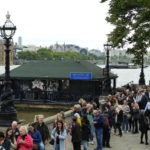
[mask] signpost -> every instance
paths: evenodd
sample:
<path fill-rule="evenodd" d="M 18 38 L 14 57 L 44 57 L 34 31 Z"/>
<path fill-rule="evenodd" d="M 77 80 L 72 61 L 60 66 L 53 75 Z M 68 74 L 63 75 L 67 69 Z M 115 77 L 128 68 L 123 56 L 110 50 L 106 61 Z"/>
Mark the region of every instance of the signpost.
<path fill-rule="evenodd" d="M 70 79 L 92 79 L 92 73 L 70 73 Z"/>

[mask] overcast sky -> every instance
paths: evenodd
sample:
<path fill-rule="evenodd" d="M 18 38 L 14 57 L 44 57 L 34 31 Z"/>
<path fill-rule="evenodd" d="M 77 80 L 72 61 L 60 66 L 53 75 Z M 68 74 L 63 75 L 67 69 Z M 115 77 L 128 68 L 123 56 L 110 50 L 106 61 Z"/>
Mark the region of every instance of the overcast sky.
<path fill-rule="evenodd" d="M 67 44 L 74 44 L 78 45 L 82 47 L 87 47 L 90 49 L 94 48 L 103 50 L 103 45 L 106 41 L 107 37 L 106 36 L 112 29 L 111 25 L 106 22 L 105 18 L 107 14 L 108 8 L 107 4 L 102 4 L 97 0 L 2 0 L 0 6 L 0 26 L 5 22 L 5 16 L 8 10 L 10 13 L 12 22 L 17 26 L 17 30 L 13 41 L 17 42 L 20 35 L 23 41 L 23 45 L 33 44 L 39 46 L 49 46 L 58 42 L 58 44 L 63 44 L 64 42 Z"/>

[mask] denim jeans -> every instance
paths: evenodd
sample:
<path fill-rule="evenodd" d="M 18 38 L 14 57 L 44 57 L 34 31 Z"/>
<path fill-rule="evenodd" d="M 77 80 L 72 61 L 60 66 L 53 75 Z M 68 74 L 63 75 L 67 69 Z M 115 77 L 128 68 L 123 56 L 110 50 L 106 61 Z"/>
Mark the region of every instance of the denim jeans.
<path fill-rule="evenodd" d="M 58 144 L 55 145 L 55 150 L 60 150 L 60 145 Z"/>
<path fill-rule="evenodd" d="M 44 145 L 42 141 L 37 145 L 39 146 L 39 150 L 44 150 Z"/>
<path fill-rule="evenodd" d="M 102 150 L 102 143 L 103 129 L 101 128 L 95 128 L 96 137 L 97 141 L 97 150 Z"/>
<path fill-rule="evenodd" d="M 87 143 L 86 139 L 85 141 L 84 139 L 82 142 L 84 149 L 84 150 L 88 150 Z"/>
<path fill-rule="evenodd" d="M 128 131 L 128 120 L 126 115 L 123 115 L 122 130 L 124 131 L 125 129 L 125 125 L 126 127 L 126 131 Z"/>
<path fill-rule="evenodd" d="M 93 141 L 93 139 L 94 135 L 93 137 L 94 131 L 94 125 L 91 125 L 90 128 L 90 141 Z"/>

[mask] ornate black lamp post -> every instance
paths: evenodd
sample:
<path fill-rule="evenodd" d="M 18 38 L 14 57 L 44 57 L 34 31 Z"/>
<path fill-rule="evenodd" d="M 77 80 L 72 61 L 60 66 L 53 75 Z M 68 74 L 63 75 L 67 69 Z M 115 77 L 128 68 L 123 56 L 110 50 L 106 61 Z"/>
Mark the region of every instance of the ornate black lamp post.
<path fill-rule="evenodd" d="M 144 72 L 144 54 L 142 54 L 142 60 L 141 64 L 142 62 L 141 66 L 141 70 L 139 82 L 139 85 L 145 85 L 145 82 L 144 75 L 145 77 Z"/>
<path fill-rule="evenodd" d="M 104 49 L 106 50 L 106 54 L 107 60 L 106 65 L 105 69 L 106 67 L 106 86 L 105 84 L 106 90 L 109 94 L 111 90 L 111 83 L 110 78 L 110 74 L 109 69 L 110 71 L 109 62 L 109 51 L 111 50 L 112 44 L 113 43 L 107 42 L 108 43 L 104 44 Z"/>
<path fill-rule="evenodd" d="M 5 51 L 5 73 L 4 84 L 4 88 L 2 92 L 1 98 L 0 111 L 0 126 L 8 126 L 10 125 L 12 121 L 17 120 L 17 114 L 16 110 L 13 105 L 13 103 L 12 96 L 13 92 L 11 88 L 10 71 L 10 59 L 9 55 L 10 51 L 9 47 L 11 46 L 11 42 L 12 38 L 14 35 L 16 30 L 16 26 L 10 21 L 10 16 L 8 12 L 6 16 L 6 21 L 4 25 L 1 27 L 0 28 L 1 37 L 4 39 L 4 44 L 6 48 Z"/>

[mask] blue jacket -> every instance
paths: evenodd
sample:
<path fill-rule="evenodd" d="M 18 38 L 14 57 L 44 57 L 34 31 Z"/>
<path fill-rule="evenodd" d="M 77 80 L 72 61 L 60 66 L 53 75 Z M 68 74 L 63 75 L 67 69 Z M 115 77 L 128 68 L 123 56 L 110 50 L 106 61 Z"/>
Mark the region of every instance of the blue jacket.
<path fill-rule="evenodd" d="M 65 150 L 65 141 L 67 134 L 66 135 L 66 131 L 65 128 L 63 132 L 60 132 L 59 138 L 60 142 L 59 145 L 60 143 L 60 150 Z M 51 138 L 55 139 L 54 142 L 54 150 L 55 150 L 56 141 L 55 132 L 56 134 L 56 129 L 55 127 L 52 131 L 51 136 Z"/>
<path fill-rule="evenodd" d="M 94 116 L 93 122 L 94 121 L 98 122 L 95 124 L 94 123 L 95 128 L 100 129 L 98 128 L 103 128 L 104 118 L 105 117 L 101 114 L 97 115 L 99 116 Z"/>
<path fill-rule="evenodd" d="M 34 145 L 35 144 L 39 144 L 42 140 L 42 138 L 40 133 L 37 129 L 36 131 L 32 133 L 32 132 L 29 131 L 28 134 L 32 137 Z"/>

